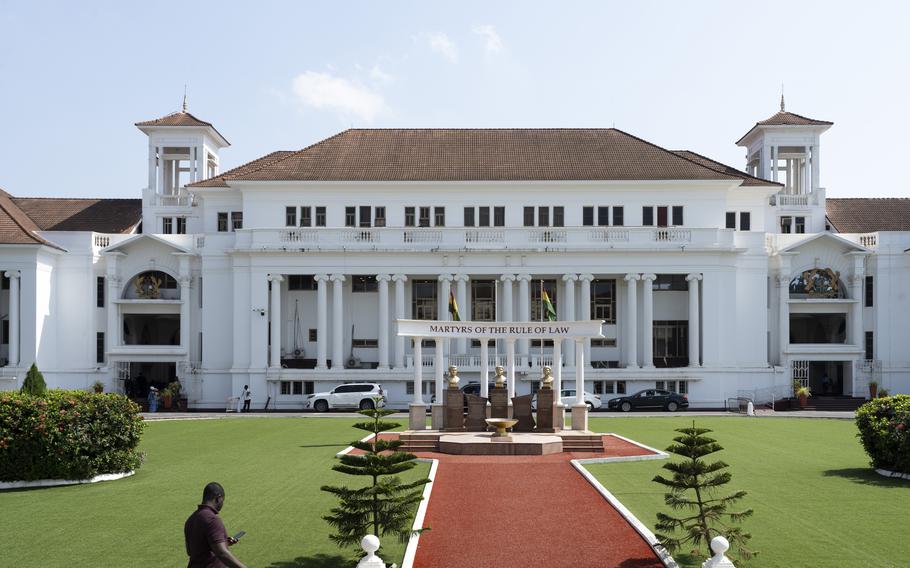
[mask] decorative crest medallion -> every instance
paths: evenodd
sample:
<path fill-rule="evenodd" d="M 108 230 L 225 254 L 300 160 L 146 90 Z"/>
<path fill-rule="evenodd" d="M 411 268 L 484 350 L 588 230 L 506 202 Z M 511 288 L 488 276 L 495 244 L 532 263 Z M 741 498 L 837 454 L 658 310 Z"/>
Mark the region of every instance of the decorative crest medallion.
<path fill-rule="evenodd" d="M 837 298 L 842 297 L 840 287 L 840 278 L 839 273 L 830 268 L 816 268 L 804 271 L 801 275 L 793 279 L 790 284 L 790 292 L 793 294 L 804 294 L 810 297 L 823 298 Z"/>
<path fill-rule="evenodd" d="M 145 274 L 136 277 L 134 284 L 137 298 L 142 299 L 158 299 L 160 296 L 160 287 L 162 283 L 161 279 L 156 277 L 151 274 Z"/>

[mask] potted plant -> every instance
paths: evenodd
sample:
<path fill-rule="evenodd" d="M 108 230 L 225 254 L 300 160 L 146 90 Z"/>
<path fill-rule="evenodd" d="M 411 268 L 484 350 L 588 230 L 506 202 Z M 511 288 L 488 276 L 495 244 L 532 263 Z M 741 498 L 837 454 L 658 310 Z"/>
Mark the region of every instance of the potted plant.
<path fill-rule="evenodd" d="M 170 385 L 162 389 L 160 394 L 161 394 L 164 410 L 170 410 L 172 406 L 173 394 L 171 390 Z"/>
<path fill-rule="evenodd" d="M 181 395 L 182 387 L 181 383 L 176 380 L 168 384 L 166 388 L 170 393 L 174 406 L 179 409 L 179 403 Z"/>
<path fill-rule="evenodd" d="M 811 389 L 807 386 L 802 386 L 796 391 L 796 395 L 799 402 L 800 408 L 806 408 L 808 401 L 808 399 L 811 395 Z"/>
<path fill-rule="evenodd" d="M 878 395 L 878 386 L 879 386 L 877 381 L 872 380 L 868 382 L 869 394 L 870 399 L 875 399 Z"/>
<path fill-rule="evenodd" d="M 104 384 L 101 380 L 96 380 L 92 385 L 92 389 L 94 393 L 99 394 L 104 392 Z"/>
<path fill-rule="evenodd" d="M 883 398 L 885 398 L 889 396 L 889 392 L 885 389 L 879 389 L 878 392 L 878 397 Z"/>

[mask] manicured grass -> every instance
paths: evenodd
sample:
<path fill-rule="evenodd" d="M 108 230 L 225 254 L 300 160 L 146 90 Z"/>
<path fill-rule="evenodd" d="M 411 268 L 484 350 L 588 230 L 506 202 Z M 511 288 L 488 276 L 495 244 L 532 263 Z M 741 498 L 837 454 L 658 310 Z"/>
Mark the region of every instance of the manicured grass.
<path fill-rule="evenodd" d="M 754 560 L 736 565 L 754 568 L 768 568 L 800 566 L 835 566 L 842 568 L 874 566 L 878 568 L 905 566 L 908 548 L 906 530 L 910 504 L 910 482 L 883 478 L 873 472 L 856 436 L 856 428 L 852 421 L 815 419 L 698 417 L 695 424 L 715 430 L 713 435 L 726 450 L 713 455 L 729 464 L 734 479 L 727 486 L 731 490 L 746 489 L 750 495 L 741 502 L 755 510 L 754 516 L 742 525 L 753 535 L 752 548 L 761 552 Z M 589 470 L 643 522 L 653 529 L 656 512 L 665 509 L 662 486 L 650 481 L 661 469 L 662 461 L 591 465 Z M 692 418 L 591 418 L 591 430 L 618 433 L 659 449 L 665 449 L 676 434 L 673 429 L 691 425 Z M 705 557 L 689 558 L 680 554 L 674 556 L 684 566 L 700 566 Z"/>
<path fill-rule="evenodd" d="M 248 566 L 277 568 L 355 566 L 356 550 L 340 550 L 328 539 L 329 527 L 321 518 L 334 503 L 332 496 L 319 490 L 323 484 L 354 484 L 353 478 L 331 471 L 335 453 L 365 434 L 350 427 L 356 420 L 337 418 L 274 418 L 149 422 L 141 447 L 147 454 L 146 462 L 135 476 L 122 480 L 82 486 L 0 492 L 0 533 L 3 537 L 0 565 L 21 567 L 176 566 L 186 565 L 182 524 L 201 499 L 201 490 L 208 481 L 220 481 L 226 489 L 226 502 L 221 514 L 230 535 L 243 529 L 248 533 L 232 550 Z M 404 545 L 385 539 L 381 553 L 388 563 L 402 561 Z M 420 463 L 407 477 L 426 475 L 429 465 Z"/>

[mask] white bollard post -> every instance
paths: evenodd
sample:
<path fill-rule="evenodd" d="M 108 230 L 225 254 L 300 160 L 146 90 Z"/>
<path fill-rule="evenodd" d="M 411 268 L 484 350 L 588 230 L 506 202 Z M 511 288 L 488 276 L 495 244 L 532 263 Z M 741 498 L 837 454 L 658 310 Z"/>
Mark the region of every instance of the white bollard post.
<path fill-rule="evenodd" d="M 755 416 L 754 407 L 753 401 L 749 401 L 747 404 L 747 410 L 746 414 L 749 416 Z"/>
<path fill-rule="evenodd" d="M 380 542 L 377 536 L 368 534 L 361 541 L 361 547 L 368 554 L 357 563 L 357 568 L 386 568 L 386 566 L 382 559 L 375 555 L 375 553 L 379 548 Z"/>
<path fill-rule="evenodd" d="M 735 568 L 734 563 L 725 556 L 725 552 L 729 549 L 729 542 L 724 536 L 717 536 L 712 539 L 710 543 L 710 548 L 715 554 L 713 557 L 707 560 L 702 564 L 702 568 Z"/>

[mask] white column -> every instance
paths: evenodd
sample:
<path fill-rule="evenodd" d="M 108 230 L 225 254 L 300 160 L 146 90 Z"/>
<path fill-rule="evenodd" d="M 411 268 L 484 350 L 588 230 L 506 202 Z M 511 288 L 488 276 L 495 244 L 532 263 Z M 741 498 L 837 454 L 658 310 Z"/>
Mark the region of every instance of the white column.
<path fill-rule="evenodd" d="M 333 320 L 332 369 L 340 369 L 344 368 L 344 359 L 343 338 L 344 334 L 343 307 L 343 285 L 346 277 L 342 274 L 334 274 L 330 277 L 333 283 Z"/>
<path fill-rule="evenodd" d="M 582 321 L 592 319 L 591 312 L 591 289 L 594 278 L 593 274 L 581 274 L 578 276 L 580 284 L 580 304 L 578 308 L 578 319 Z M 590 366 L 591 358 L 591 342 L 590 338 L 585 338 L 584 343 L 584 351 L 585 363 Z"/>
<path fill-rule="evenodd" d="M 17 367 L 20 362 L 20 284 L 21 272 L 17 270 L 5 272 L 5 276 L 10 279 L 9 306 L 9 346 L 8 366 L 13 367 Z"/>
<path fill-rule="evenodd" d="M 689 274 L 686 279 L 689 287 L 688 294 L 688 311 L 689 317 L 688 344 L 689 367 L 699 367 L 700 341 L 699 295 L 698 290 L 699 282 L 703 277 L 699 274 Z"/>
<path fill-rule="evenodd" d="M 488 338 L 481 338 L 480 341 L 481 346 L 480 361 L 480 397 L 488 398 L 489 394 L 488 390 L 489 386 L 489 357 L 488 359 L 489 351 L 488 346 L 489 342 Z"/>
<path fill-rule="evenodd" d="M 437 319 L 441 321 L 448 321 L 452 319 L 448 309 L 449 305 L 449 300 L 451 293 L 451 283 L 454 277 L 452 274 L 442 274 L 438 277 L 439 283 L 438 312 Z M 442 348 L 443 352 L 447 354 L 451 352 L 452 344 L 452 340 L 444 340 L 441 344 L 436 346 L 437 349 Z M 460 303 L 458 308 L 461 309 Z"/>
<path fill-rule="evenodd" d="M 562 339 L 554 339 L 553 360 L 553 365 L 552 369 L 554 378 L 553 388 L 555 393 L 555 399 L 559 406 L 564 406 L 561 401 L 562 381 Z"/>
<path fill-rule="evenodd" d="M 643 305 L 642 340 L 642 362 L 644 368 L 653 368 L 653 283 L 656 279 L 656 274 L 642 274 L 642 290 L 643 294 L 642 301 Z"/>
<path fill-rule="evenodd" d="M 435 338 L 435 354 L 434 367 L 435 389 L 435 400 L 436 405 L 443 405 L 443 398 L 444 382 L 443 380 L 445 368 L 444 351 L 442 347 L 445 339 L 439 338 Z"/>
<path fill-rule="evenodd" d="M 812 189 L 821 187 L 820 180 L 819 148 L 818 144 L 811 147 L 811 167 L 812 171 L 811 176 Z"/>
<path fill-rule="evenodd" d="M 502 306 L 500 321 L 513 321 L 513 283 L 517 277 L 513 274 L 503 274 L 500 278 L 503 284 L 502 287 L 502 298 L 501 302 Z"/>
<path fill-rule="evenodd" d="M 627 288 L 626 301 L 627 299 L 626 314 L 627 323 L 626 326 L 626 368 L 638 368 L 637 347 L 638 338 L 637 327 L 637 283 L 640 278 L 638 274 L 629 273 L 624 277 L 627 284 Z"/>
<path fill-rule="evenodd" d="M 317 274 L 314 278 L 317 282 L 317 370 L 327 370 L 327 289 L 326 284 L 329 278 L 327 274 Z"/>
<path fill-rule="evenodd" d="M 424 404 L 422 396 L 422 370 L 423 366 L 422 347 L 423 337 L 413 337 L 413 344 L 414 368 L 414 393 L 412 405 L 422 405 Z"/>
<path fill-rule="evenodd" d="M 463 274 L 459 274 L 454 276 L 457 285 L 456 300 L 462 320 L 465 320 L 465 310 L 467 302 L 467 283 L 469 279 L 468 275 Z M 467 351 L 467 339 L 461 338 L 456 340 L 456 349 L 458 354 L 465 354 Z"/>
<path fill-rule="evenodd" d="M 271 345 L 270 362 L 269 367 L 272 369 L 280 369 L 281 365 L 280 359 L 281 341 L 281 312 L 280 295 L 281 283 L 283 279 L 282 275 L 275 274 L 268 277 L 271 283 L 270 300 L 270 339 Z"/>
<path fill-rule="evenodd" d="M 391 278 L 389 274 L 379 274 L 376 278 L 378 282 L 379 304 L 379 308 L 378 325 L 379 329 L 378 340 L 378 370 L 389 370 L 389 296 L 388 283 Z"/>
<path fill-rule="evenodd" d="M 576 390 L 577 396 L 575 405 L 585 405 L 584 392 L 584 353 L 582 344 L 583 340 L 580 338 L 574 340 L 577 348 L 576 355 L 576 367 L 575 371 L 576 375 Z"/>
<path fill-rule="evenodd" d="M 161 195 L 165 194 L 165 190 L 166 186 L 165 181 L 165 166 L 166 162 L 164 158 L 164 147 L 159 146 L 157 150 L 158 150 L 158 174 L 157 193 Z"/>
<path fill-rule="evenodd" d="M 518 320 L 522 322 L 527 322 L 530 318 L 530 295 L 529 284 L 532 276 L 528 274 L 521 274 L 517 276 L 519 284 L 518 303 Z M 521 357 L 526 360 L 529 354 L 529 341 L 526 339 L 520 339 L 518 343 L 518 350 Z"/>
<path fill-rule="evenodd" d="M 150 139 L 149 142 L 148 178 L 148 187 L 152 190 L 156 190 L 157 158 L 157 146 L 152 145 Z"/>
<path fill-rule="evenodd" d="M 507 349 L 508 387 L 509 405 L 512 405 L 511 398 L 515 396 L 516 390 L 516 383 L 517 381 L 515 363 L 515 339 L 507 338 L 506 341 Z"/>
<path fill-rule="evenodd" d="M 109 351 L 114 348 L 120 346 L 121 342 L 120 336 L 121 328 L 119 324 L 119 305 L 113 302 L 119 298 L 121 279 L 109 270 L 106 277 L 107 283 L 107 296 L 106 300 L 107 320 L 107 331 L 106 335 L 107 347 Z"/>
<path fill-rule="evenodd" d="M 565 291 L 564 296 L 564 307 L 561 311 L 563 317 L 557 318 L 561 321 L 575 321 L 575 283 L 578 279 L 577 274 L 566 274 L 561 278 L 564 282 Z M 566 356 L 571 362 L 575 357 L 575 342 L 572 339 L 566 340 L 565 350 Z"/>
<path fill-rule="evenodd" d="M 851 298 L 857 300 L 853 305 L 851 317 L 851 343 L 858 347 L 864 348 L 865 343 L 864 339 L 862 317 L 863 312 L 864 300 L 862 293 L 862 285 L 864 278 L 862 273 L 852 275 L 851 282 Z"/>
<path fill-rule="evenodd" d="M 777 277 L 779 312 L 779 327 L 778 331 L 779 347 L 779 365 L 785 366 L 787 362 L 787 357 L 786 352 L 789 346 L 789 337 L 790 333 L 789 326 L 789 287 L 790 279 L 788 275 L 780 275 Z"/>
<path fill-rule="evenodd" d="M 191 278 L 187 275 L 181 275 L 178 279 L 178 283 L 180 287 L 180 295 L 181 299 L 180 310 L 180 347 L 185 350 L 188 360 L 190 351 L 190 313 L 191 299 L 192 295 L 190 289 Z"/>
<path fill-rule="evenodd" d="M 405 294 L 404 285 L 407 280 L 407 276 L 400 274 L 395 274 L 392 278 L 395 283 L 395 311 L 396 319 L 404 319 L 405 315 Z M 399 369 L 404 368 L 404 352 L 405 350 L 404 337 L 396 335 L 395 342 L 395 349 L 394 368 Z"/>

